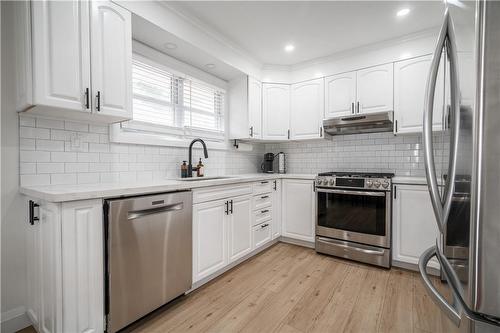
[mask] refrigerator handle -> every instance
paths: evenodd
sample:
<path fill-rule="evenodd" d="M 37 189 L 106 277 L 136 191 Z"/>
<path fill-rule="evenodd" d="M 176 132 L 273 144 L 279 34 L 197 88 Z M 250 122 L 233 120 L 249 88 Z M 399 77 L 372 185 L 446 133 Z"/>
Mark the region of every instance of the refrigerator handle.
<path fill-rule="evenodd" d="M 426 88 L 423 121 L 423 134 L 424 156 L 426 175 L 432 204 L 440 232 L 444 232 L 451 204 L 455 179 L 459 124 L 459 105 L 458 64 L 454 29 L 452 20 L 448 9 L 446 9 L 442 26 L 439 35 L 437 44 L 434 53 L 428 76 Z M 450 69 L 451 117 L 452 122 L 450 144 L 449 164 L 447 177 L 442 200 L 439 191 L 433 152 L 433 136 L 432 131 L 434 96 L 442 51 L 446 48 L 450 61 Z"/>
<path fill-rule="evenodd" d="M 425 286 L 429 294 L 433 300 L 439 307 L 449 318 L 457 327 L 460 325 L 462 317 L 462 306 L 458 307 L 460 303 L 454 300 L 453 305 L 450 305 L 446 299 L 439 293 L 432 283 L 430 278 L 426 270 L 427 264 L 432 258 L 437 256 L 436 246 L 432 246 L 432 247 L 426 250 L 421 256 L 418 263 L 418 267 Z"/>

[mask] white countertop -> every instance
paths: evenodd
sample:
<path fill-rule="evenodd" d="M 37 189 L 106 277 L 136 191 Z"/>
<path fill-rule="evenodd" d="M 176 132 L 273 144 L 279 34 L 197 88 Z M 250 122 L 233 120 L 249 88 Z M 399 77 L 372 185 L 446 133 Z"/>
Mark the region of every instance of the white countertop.
<path fill-rule="evenodd" d="M 426 185 L 427 181 L 426 177 L 421 177 L 403 176 L 397 176 L 393 177 L 392 182 L 394 184 L 402 184 L 421 185 Z"/>
<path fill-rule="evenodd" d="M 119 183 L 90 184 L 68 185 L 55 185 L 24 187 L 19 188 L 21 193 L 32 197 L 51 202 L 62 202 L 101 198 L 108 198 L 156 193 L 192 189 L 204 187 L 241 183 L 271 179 L 314 179 L 316 174 L 260 174 L 248 174 L 220 176 L 229 178 L 210 179 L 195 181 L 184 181 L 173 179 L 160 180 L 149 182 Z"/>

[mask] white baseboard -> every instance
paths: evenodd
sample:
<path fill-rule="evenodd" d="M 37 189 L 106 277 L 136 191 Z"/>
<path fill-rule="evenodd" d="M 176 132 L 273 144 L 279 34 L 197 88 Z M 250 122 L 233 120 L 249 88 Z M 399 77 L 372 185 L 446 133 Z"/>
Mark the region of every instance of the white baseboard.
<path fill-rule="evenodd" d="M 25 328 L 31 325 L 31 322 L 27 316 L 26 311 L 24 307 L 19 307 L 2 313 L 1 316 L 0 326 L 1 328 L 1 333 L 13 333 Z"/>

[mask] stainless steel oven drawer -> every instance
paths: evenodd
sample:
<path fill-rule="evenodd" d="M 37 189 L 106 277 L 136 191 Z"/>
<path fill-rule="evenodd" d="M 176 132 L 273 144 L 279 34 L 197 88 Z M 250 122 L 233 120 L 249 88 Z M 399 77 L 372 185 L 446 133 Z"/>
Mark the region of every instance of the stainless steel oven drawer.
<path fill-rule="evenodd" d="M 317 252 L 362 262 L 380 266 L 390 268 L 390 249 L 381 248 L 362 244 L 316 236 L 315 247 Z"/>

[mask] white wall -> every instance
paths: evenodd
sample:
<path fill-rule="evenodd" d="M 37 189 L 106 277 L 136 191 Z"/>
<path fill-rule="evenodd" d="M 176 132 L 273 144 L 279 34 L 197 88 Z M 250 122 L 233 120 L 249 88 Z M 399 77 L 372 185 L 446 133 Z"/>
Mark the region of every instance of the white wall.
<path fill-rule="evenodd" d="M 26 225 L 25 214 L 25 204 L 18 191 L 19 175 L 19 141 L 18 118 L 15 108 L 15 93 L 13 41 L 13 27 L 12 2 L 1 2 L 1 65 L 2 69 L 1 84 L 1 167 L 1 292 L 2 332 L 11 332 L 27 325 L 27 318 L 24 313 L 26 278 L 26 260 L 24 230 Z"/>

